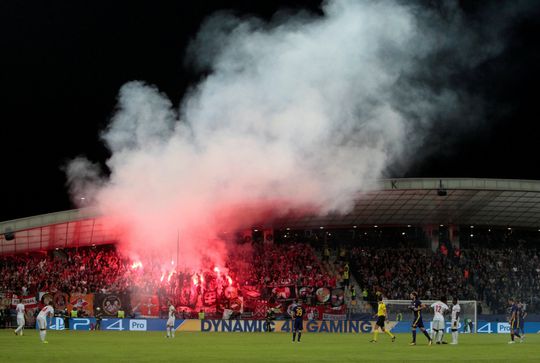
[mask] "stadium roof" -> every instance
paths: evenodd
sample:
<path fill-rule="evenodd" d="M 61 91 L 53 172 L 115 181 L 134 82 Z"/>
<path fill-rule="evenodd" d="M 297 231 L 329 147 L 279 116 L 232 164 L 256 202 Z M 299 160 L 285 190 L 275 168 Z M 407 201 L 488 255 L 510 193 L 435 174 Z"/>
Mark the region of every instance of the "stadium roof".
<path fill-rule="evenodd" d="M 345 215 L 329 215 L 325 217 L 309 217 L 279 222 L 291 228 L 304 227 L 367 225 L 425 225 L 436 224 L 475 225 L 533 228 L 540 228 L 540 181 L 526 180 L 479 179 L 467 178 L 438 179 L 393 179 L 381 180 L 376 189 L 359 194 L 352 211 Z"/>
<path fill-rule="evenodd" d="M 373 190 L 360 193 L 351 212 L 345 215 L 329 215 L 322 217 L 292 218 L 276 221 L 273 227 L 307 228 L 379 225 L 431 225 L 435 224 L 482 225 L 493 227 L 540 228 L 540 181 L 460 178 L 450 179 L 424 179 L 389 179 L 379 181 Z M 30 217 L 0 223 L 0 250 L 0 254 L 97 244 L 109 243 L 118 239 L 114 232 L 104 227 L 103 218 L 90 208 L 85 208 Z"/>

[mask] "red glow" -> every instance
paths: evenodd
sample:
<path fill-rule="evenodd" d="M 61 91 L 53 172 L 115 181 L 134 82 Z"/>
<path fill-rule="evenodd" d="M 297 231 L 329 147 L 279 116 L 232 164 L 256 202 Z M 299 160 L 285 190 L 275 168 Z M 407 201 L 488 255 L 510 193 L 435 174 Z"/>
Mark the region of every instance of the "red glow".
<path fill-rule="evenodd" d="M 168 282 L 170 282 L 170 280 L 172 276 L 174 273 L 174 271 L 171 271 L 168 276 L 167 281 Z"/>
<path fill-rule="evenodd" d="M 142 268 L 143 266 L 141 262 L 139 261 L 137 261 L 135 262 L 131 265 L 132 270 L 133 269 L 134 270 L 138 268 Z"/>
<path fill-rule="evenodd" d="M 227 275 L 227 279 L 230 287 L 232 284 L 232 278 L 231 277 Z"/>
<path fill-rule="evenodd" d="M 194 286 L 198 286 L 199 283 L 198 278 L 196 274 L 195 273 L 192 277 L 192 281 Z"/>
<path fill-rule="evenodd" d="M 163 282 L 165 276 L 165 272 L 163 272 L 160 279 L 160 282 Z"/>

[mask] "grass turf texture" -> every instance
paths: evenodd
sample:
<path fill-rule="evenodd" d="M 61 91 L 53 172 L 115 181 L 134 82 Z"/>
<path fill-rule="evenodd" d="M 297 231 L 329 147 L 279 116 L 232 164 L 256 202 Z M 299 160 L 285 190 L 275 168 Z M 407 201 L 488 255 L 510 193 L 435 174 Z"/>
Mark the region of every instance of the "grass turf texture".
<path fill-rule="evenodd" d="M 435 362 L 444 361 L 460 362 L 465 361 L 540 362 L 540 335 L 528 334 L 525 342 L 508 345 L 509 334 L 477 335 L 460 334 L 460 344 L 456 346 L 450 345 L 438 345 L 428 346 L 424 336 L 418 335 L 417 346 L 409 346 L 410 334 L 397 334 L 396 343 L 391 343 L 389 337 L 381 334 L 377 343 L 370 343 L 371 334 L 333 334 L 309 333 L 303 334 L 301 343 L 291 343 L 291 334 L 281 333 L 177 333 L 175 339 L 165 339 L 165 332 L 90 332 L 48 331 L 47 336 L 48 344 L 42 344 L 35 330 L 26 330 L 24 336 L 15 336 L 12 330 L 0 330 L 0 362 L 205 362 L 281 362 L 304 362 L 415 361 Z M 445 338 L 452 339 L 448 333 Z"/>

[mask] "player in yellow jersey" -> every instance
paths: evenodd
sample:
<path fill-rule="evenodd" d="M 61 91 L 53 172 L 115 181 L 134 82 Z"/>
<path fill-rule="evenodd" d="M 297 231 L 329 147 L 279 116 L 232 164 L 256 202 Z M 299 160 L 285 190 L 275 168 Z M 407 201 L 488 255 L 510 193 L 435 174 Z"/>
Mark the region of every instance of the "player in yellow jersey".
<path fill-rule="evenodd" d="M 392 342 L 394 342 L 396 338 L 390 331 L 386 330 L 384 326 L 387 314 L 385 302 L 384 304 L 382 295 L 378 295 L 378 306 L 377 319 L 373 332 L 374 335 L 372 340 L 371 341 L 372 343 L 377 342 L 378 335 L 379 333 L 378 328 L 380 328 L 383 332 L 387 334 L 392 338 Z"/>

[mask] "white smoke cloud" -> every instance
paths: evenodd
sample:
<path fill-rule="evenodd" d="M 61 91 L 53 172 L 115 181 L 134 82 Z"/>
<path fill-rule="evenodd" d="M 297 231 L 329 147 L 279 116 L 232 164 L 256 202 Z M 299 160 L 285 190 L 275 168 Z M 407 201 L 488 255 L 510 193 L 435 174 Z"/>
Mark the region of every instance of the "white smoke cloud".
<path fill-rule="evenodd" d="M 391 1 L 351 1 L 325 2 L 322 17 L 302 13 L 268 23 L 255 19 L 240 19 L 225 13 L 217 14 L 206 21 L 190 48 L 192 64 L 209 74 L 188 93 L 178 110 L 156 87 L 140 82 L 130 82 L 121 88 L 116 115 L 102 136 L 113 155 L 107 163 L 112 173 L 104 185 L 100 184 L 95 196 L 99 208 L 124 230 L 130 248 L 161 248 L 170 252 L 176 241 L 176 234 L 180 230 L 182 259 L 197 267 L 204 253 L 219 262 L 226 248 L 216 237 L 217 232 L 232 229 L 295 210 L 325 213 L 332 211 L 345 212 L 352 206 L 356 192 L 370 188 L 388 165 L 415 153 L 425 136 L 425 131 L 442 112 L 460 113 L 460 93 L 445 86 L 436 91 L 414 76 L 425 73 L 426 60 L 441 50 L 456 48 L 457 62 L 461 67 L 473 66 L 500 49 L 490 43 L 478 49 L 479 55 L 472 61 L 466 57 L 472 46 L 478 47 L 480 42 L 460 33 L 458 15 L 442 21 L 424 9 Z M 77 180 L 81 168 L 68 168 L 69 180 Z M 450 39 L 445 36 L 445 23 L 452 33 Z M 470 40 L 465 45 L 456 41 L 461 37 Z"/>

